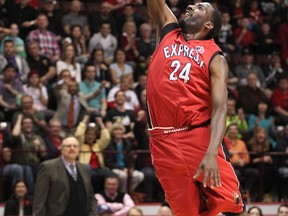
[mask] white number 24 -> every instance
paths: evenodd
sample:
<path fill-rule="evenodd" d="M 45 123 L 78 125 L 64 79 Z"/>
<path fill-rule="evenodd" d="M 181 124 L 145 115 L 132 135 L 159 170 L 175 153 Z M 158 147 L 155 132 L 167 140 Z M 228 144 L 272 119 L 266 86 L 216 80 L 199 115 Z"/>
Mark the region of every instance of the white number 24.
<path fill-rule="evenodd" d="M 175 60 L 171 63 L 171 67 L 175 69 L 171 72 L 171 73 L 169 77 L 169 79 L 174 81 L 178 80 L 178 78 L 179 76 L 179 79 L 183 79 L 185 84 L 186 83 L 190 80 L 190 79 L 189 75 L 192 64 L 191 63 L 187 63 L 180 72 L 177 78 L 177 72 L 180 70 L 181 64 L 179 60 Z"/>

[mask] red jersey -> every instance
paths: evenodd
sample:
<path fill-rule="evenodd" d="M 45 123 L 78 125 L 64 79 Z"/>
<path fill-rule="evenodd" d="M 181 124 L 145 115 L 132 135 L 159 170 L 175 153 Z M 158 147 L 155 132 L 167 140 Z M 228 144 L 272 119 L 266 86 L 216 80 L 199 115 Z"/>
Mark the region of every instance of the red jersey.
<path fill-rule="evenodd" d="M 189 126 L 196 126 L 210 120 L 212 104 L 211 97 L 211 87 L 209 69 L 209 65 L 216 54 L 221 53 L 220 49 L 215 43 L 213 39 L 207 40 L 192 40 L 186 41 L 181 33 L 181 29 L 178 28 L 168 33 L 162 40 L 153 54 L 148 70 L 147 91 L 147 100 L 150 128 L 161 127 L 170 127 L 179 128 Z"/>

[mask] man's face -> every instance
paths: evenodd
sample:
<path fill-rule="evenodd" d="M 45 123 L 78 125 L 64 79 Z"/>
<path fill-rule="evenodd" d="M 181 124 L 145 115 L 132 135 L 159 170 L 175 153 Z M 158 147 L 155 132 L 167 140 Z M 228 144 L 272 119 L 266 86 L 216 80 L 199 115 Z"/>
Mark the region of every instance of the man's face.
<path fill-rule="evenodd" d="M 78 92 L 78 84 L 75 82 L 70 82 L 68 88 L 69 86 L 69 93 L 73 95 L 76 95 Z"/>
<path fill-rule="evenodd" d="M 40 29 L 46 29 L 48 25 L 48 20 L 46 16 L 42 15 L 43 16 L 38 16 L 37 20 L 37 24 Z"/>
<path fill-rule="evenodd" d="M 189 5 L 186 9 L 186 11 L 183 17 L 179 22 L 183 32 L 186 33 L 192 34 L 200 31 L 205 22 L 209 21 L 211 14 L 212 9 L 213 11 L 213 7 L 208 3 L 198 3 L 194 5 Z"/>
<path fill-rule="evenodd" d="M 7 68 L 4 73 L 4 79 L 7 81 L 11 81 L 15 78 L 16 74 L 16 70 L 15 69 L 11 67 L 12 68 Z"/>
<path fill-rule="evenodd" d="M 9 56 L 14 55 L 15 51 L 14 43 L 10 42 L 6 42 L 4 45 L 4 54 L 5 56 Z"/>
<path fill-rule="evenodd" d="M 24 133 L 31 133 L 33 129 L 33 123 L 32 119 L 28 118 L 24 118 L 26 119 L 23 119 L 22 124 L 22 129 Z"/>
<path fill-rule="evenodd" d="M 280 208 L 278 212 L 277 216 L 288 216 L 288 207 L 284 206 L 280 207 Z"/>
<path fill-rule="evenodd" d="M 51 121 L 49 125 L 49 130 L 51 135 L 56 136 L 60 136 L 61 132 L 61 123 L 58 121 Z"/>
<path fill-rule="evenodd" d="M 109 3 L 105 2 L 104 1 L 101 5 L 101 12 L 104 16 L 108 16 L 111 10 L 111 5 Z"/>
<path fill-rule="evenodd" d="M 86 79 L 90 80 L 94 80 L 96 75 L 96 70 L 94 66 L 89 66 L 86 68 L 85 75 Z"/>
<path fill-rule="evenodd" d="M 108 36 L 111 32 L 111 28 L 110 25 L 105 23 L 104 25 L 103 23 L 100 30 L 103 37 L 104 37 Z"/>
<path fill-rule="evenodd" d="M 31 97 L 26 96 L 22 97 L 22 106 L 23 110 L 32 109 L 33 104 L 33 100 L 32 97 Z"/>
<path fill-rule="evenodd" d="M 123 105 L 125 102 L 126 96 L 125 98 L 125 93 L 121 91 L 119 92 L 117 92 L 115 96 L 115 103 L 118 105 Z"/>
<path fill-rule="evenodd" d="M 69 137 L 64 140 L 61 148 L 61 153 L 65 160 L 69 161 L 70 162 L 75 162 L 77 157 L 78 157 L 79 153 L 79 143 L 77 139 L 73 137 Z"/>
<path fill-rule="evenodd" d="M 118 179 L 116 178 L 107 178 L 105 181 L 105 190 L 110 194 L 115 194 L 117 192 L 119 183 L 118 184 Z"/>
<path fill-rule="evenodd" d="M 35 43 L 33 43 L 28 46 L 28 50 L 29 54 L 33 57 L 35 57 L 39 56 L 39 49 L 37 44 Z"/>
<path fill-rule="evenodd" d="M 257 74 L 251 74 L 253 73 L 249 74 L 247 78 L 247 82 L 248 86 L 250 86 L 252 88 L 256 88 L 257 87 L 257 83 L 258 79 L 256 75 Z"/>

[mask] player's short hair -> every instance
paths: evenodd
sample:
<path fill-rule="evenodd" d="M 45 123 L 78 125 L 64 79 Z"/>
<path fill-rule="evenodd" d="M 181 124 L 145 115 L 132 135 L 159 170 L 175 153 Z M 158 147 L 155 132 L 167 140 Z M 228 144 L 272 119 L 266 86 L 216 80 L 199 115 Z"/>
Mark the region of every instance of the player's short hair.
<path fill-rule="evenodd" d="M 211 12 L 211 16 L 210 20 L 213 24 L 215 26 L 209 31 L 207 35 L 207 39 L 213 38 L 217 36 L 222 27 L 222 20 L 221 15 L 217 8 L 213 7 L 214 10 Z"/>

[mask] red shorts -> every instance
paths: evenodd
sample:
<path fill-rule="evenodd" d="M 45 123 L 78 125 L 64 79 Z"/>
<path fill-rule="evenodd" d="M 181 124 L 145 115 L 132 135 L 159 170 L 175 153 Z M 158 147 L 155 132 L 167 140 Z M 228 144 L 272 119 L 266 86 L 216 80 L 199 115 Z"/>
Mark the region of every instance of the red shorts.
<path fill-rule="evenodd" d="M 214 187 L 213 191 L 210 187 L 204 188 L 201 183 L 203 180 L 203 173 L 196 181 L 192 179 L 206 152 L 210 139 L 210 125 L 206 126 L 200 127 L 191 130 L 175 131 L 167 131 L 158 129 L 150 131 L 150 149 L 153 163 L 158 178 L 165 192 L 167 200 L 173 210 L 175 216 L 198 216 L 196 215 L 215 216 L 221 212 L 239 213 L 243 211 L 243 204 L 241 195 L 239 189 L 239 183 L 231 165 L 227 160 L 221 146 L 219 152 L 217 160 L 221 179 L 221 187 Z"/>

